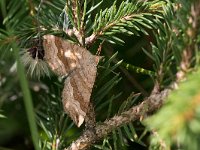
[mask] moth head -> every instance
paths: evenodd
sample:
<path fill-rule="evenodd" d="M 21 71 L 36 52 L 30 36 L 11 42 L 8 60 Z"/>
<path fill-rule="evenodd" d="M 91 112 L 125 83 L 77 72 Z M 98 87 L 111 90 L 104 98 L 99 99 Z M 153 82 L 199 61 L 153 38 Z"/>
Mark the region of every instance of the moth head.
<path fill-rule="evenodd" d="M 44 60 L 45 52 L 42 44 L 43 42 L 43 40 L 38 38 L 37 38 L 30 40 L 30 41 L 27 47 L 21 51 L 21 60 L 23 64 L 24 64 L 27 69 L 27 73 L 33 77 L 35 78 L 39 78 L 46 75 L 49 76 L 50 76 L 50 71 L 48 67 L 48 65 Z"/>

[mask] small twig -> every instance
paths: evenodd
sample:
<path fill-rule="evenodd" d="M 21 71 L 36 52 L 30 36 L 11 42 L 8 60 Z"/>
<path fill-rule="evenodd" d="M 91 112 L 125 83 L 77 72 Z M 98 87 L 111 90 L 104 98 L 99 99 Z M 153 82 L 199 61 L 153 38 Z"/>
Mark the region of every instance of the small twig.
<path fill-rule="evenodd" d="M 89 104 L 89 105 L 87 114 L 85 118 L 85 128 L 88 129 L 93 130 L 94 129 L 96 125 L 95 114 L 94 108 L 92 103 Z"/>
<path fill-rule="evenodd" d="M 187 45 L 183 51 L 182 55 L 182 59 L 180 65 L 180 71 L 176 74 L 177 78 L 179 81 L 185 78 L 185 75 L 189 70 L 191 66 L 192 62 L 191 62 L 193 54 L 194 54 L 195 50 L 195 38 L 196 40 L 198 33 L 199 25 L 200 19 L 199 21 L 200 9 L 200 2 L 198 1 L 191 6 L 190 16 L 191 15 L 188 20 L 188 22 L 190 25 L 187 30 L 187 35 L 189 40 L 189 44 Z"/>
<path fill-rule="evenodd" d="M 67 6 L 68 7 L 72 7 L 72 12 L 74 25 L 73 29 L 68 29 L 64 32 L 70 36 L 74 35 L 75 37 L 76 35 L 77 41 L 78 39 L 80 45 L 83 47 L 85 47 L 85 32 L 84 25 L 85 25 L 83 16 L 83 12 L 82 11 L 84 10 L 79 10 L 80 9 L 81 5 L 80 1 L 76 0 L 70 0 L 72 1 L 68 1 Z M 79 13 L 78 10 L 80 11 Z"/>
<path fill-rule="evenodd" d="M 32 1 L 33 0 L 28 0 L 28 3 L 30 11 L 30 15 L 33 16 L 34 16 L 36 12 L 35 13 L 34 5 Z"/>

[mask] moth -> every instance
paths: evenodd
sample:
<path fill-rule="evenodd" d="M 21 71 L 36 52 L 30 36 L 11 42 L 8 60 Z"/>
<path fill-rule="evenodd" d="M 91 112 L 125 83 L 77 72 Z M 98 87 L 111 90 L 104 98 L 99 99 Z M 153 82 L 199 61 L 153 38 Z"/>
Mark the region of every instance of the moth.
<path fill-rule="evenodd" d="M 79 127 L 83 124 L 89 106 L 92 90 L 95 80 L 97 71 L 97 67 L 100 57 L 92 54 L 86 49 L 61 38 L 53 35 L 44 35 L 43 38 L 43 47 L 45 55 L 44 54 L 44 59 L 52 70 L 59 76 L 65 76 L 71 74 L 65 79 L 64 84 L 64 88 L 62 92 L 62 100 L 64 109 L 67 114 L 71 117 L 75 124 Z"/>

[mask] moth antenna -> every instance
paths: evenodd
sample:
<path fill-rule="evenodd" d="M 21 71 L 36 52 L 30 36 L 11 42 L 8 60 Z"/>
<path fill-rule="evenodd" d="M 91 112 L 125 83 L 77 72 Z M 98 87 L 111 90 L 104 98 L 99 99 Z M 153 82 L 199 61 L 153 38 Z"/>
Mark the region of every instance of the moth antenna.
<path fill-rule="evenodd" d="M 38 44 L 41 44 L 40 40 L 41 38 L 41 29 L 39 20 L 39 16 L 42 4 L 43 4 L 44 0 L 40 0 L 40 2 L 38 8 L 36 19 L 37 23 L 37 29 L 39 41 L 40 43 Z"/>

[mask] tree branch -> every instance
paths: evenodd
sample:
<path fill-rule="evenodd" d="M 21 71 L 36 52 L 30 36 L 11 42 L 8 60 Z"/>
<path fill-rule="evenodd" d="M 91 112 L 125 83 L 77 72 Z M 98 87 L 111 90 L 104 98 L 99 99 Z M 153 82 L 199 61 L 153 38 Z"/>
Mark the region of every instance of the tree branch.
<path fill-rule="evenodd" d="M 97 124 L 95 128 L 93 130 L 89 129 L 86 129 L 80 137 L 75 141 L 67 148 L 64 150 L 82 150 L 86 149 L 96 142 L 97 141 L 107 135 L 115 129 L 127 123 L 137 120 L 141 118 L 146 114 L 152 112 L 156 110 L 161 106 L 168 95 L 168 94 L 171 89 L 166 89 L 158 93 L 153 93 L 148 97 L 140 104 L 136 106 L 134 106 L 127 111 L 126 111 L 119 115 L 117 115 L 110 119 L 103 122 L 104 123 L 98 124 Z"/>

